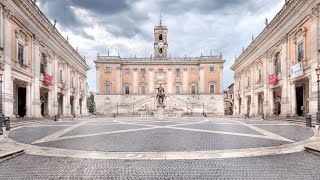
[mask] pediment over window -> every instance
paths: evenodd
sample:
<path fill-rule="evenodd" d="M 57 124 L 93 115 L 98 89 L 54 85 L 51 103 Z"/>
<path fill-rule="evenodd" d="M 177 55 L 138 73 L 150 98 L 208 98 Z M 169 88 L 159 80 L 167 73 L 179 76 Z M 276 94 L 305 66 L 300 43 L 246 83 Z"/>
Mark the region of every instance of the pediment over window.
<path fill-rule="evenodd" d="M 28 35 L 27 35 L 26 31 L 23 31 L 25 30 L 18 28 L 20 29 L 15 30 L 16 38 L 20 39 L 21 40 L 26 44 L 24 45 L 27 45 L 29 41 Z"/>

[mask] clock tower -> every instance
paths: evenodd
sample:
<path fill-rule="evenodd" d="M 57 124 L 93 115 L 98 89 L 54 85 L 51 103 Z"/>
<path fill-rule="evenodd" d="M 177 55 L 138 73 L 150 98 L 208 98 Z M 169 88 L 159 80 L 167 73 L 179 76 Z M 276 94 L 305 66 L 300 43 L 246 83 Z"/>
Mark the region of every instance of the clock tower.
<path fill-rule="evenodd" d="M 155 26 L 154 31 L 154 39 L 155 37 L 154 44 L 154 48 L 155 54 L 154 52 L 155 58 L 161 58 L 166 59 L 167 57 L 168 46 L 167 39 L 167 35 L 168 31 L 167 26 L 163 26 L 162 23 L 161 19 L 160 21 L 160 25 L 159 26 Z"/>

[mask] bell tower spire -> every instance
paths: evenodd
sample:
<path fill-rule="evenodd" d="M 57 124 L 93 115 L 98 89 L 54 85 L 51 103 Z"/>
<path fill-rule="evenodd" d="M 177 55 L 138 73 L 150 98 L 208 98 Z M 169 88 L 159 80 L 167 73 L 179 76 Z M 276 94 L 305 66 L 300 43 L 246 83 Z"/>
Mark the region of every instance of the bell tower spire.
<path fill-rule="evenodd" d="M 160 13 L 160 22 L 159 26 L 155 26 L 154 29 L 154 52 L 155 58 L 166 59 L 168 54 L 167 52 L 168 50 L 167 34 L 168 32 L 167 26 L 163 26 L 161 10 Z"/>

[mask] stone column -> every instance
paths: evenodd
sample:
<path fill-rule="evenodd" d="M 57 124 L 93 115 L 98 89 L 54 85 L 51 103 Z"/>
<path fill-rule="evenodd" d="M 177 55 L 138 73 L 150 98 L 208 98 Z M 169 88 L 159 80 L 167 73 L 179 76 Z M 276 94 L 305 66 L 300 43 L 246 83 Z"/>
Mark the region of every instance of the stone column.
<path fill-rule="evenodd" d="M 258 94 L 254 94 L 253 97 L 254 95 L 255 109 L 254 107 L 255 112 L 254 110 L 254 115 L 259 116 L 257 115 L 261 115 L 259 113 L 259 109 L 260 105 L 259 102 L 259 98 Z"/>
<path fill-rule="evenodd" d="M 220 92 L 218 93 L 223 93 L 223 88 L 224 90 L 223 83 L 223 72 L 224 66 L 219 67 L 221 68 L 220 73 Z"/>
<path fill-rule="evenodd" d="M 170 67 L 168 70 L 167 83 L 167 87 L 169 88 L 165 91 L 169 94 L 173 94 L 173 90 L 172 85 L 173 85 L 172 78 L 172 70 Z"/>
<path fill-rule="evenodd" d="M 116 70 L 116 93 L 117 95 L 121 95 L 121 91 L 122 87 L 121 88 L 122 84 L 121 71 L 121 67 L 117 67 Z"/>
<path fill-rule="evenodd" d="M 295 116 L 297 115 L 297 111 L 296 96 L 296 87 L 294 83 L 292 83 L 291 86 L 291 105 L 292 109 L 291 112 L 291 116 Z"/>
<path fill-rule="evenodd" d="M 13 82 L 11 68 L 11 58 L 12 60 L 11 53 L 12 42 L 11 39 L 11 16 L 10 18 L 11 13 L 8 9 L 8 14 L 2 13 L 1 14 L 2 27 L 1 30 L 1 44 L 4 49 L 4 50 L 3 54 L 1 58 L 5 63 L 4 64 L 3 79 L 3 108 L 5 116 L 14 117 L 13 111 L 14 107 L 13 105 L 14 101 L 13 94 Z"/>
<path fill-rule="evenodd" d="M 31 92 L 30 83 L 26 83 L 26 117 L 30 117 L 31 115 Z"/>
<path fill-rule="evenodd" d="M 205 92 L 205 80 L 204 67 L 200 67 L 200 73 L 199 71 L 200 75 L 200 87 L 199 85 L 200 91 L 199 90 L 200 94 L 206 93 Z"/>
<path fill-rule="evenodd" d="M 48 114 L 49 116 L 53 116 L 54 114 L 52 111 L 52 106 L 53 108 L 52 101 L 52 90 L 49 90 L 48 93 L 48 101 L 47 99 L 48 107 Z"/>
<path fill-rule="evenodd" d="M 133 91 L 132 91 L 134 95 L 138 94 L 138 72 L 137 68 L 134 68 L 133 71 L 133 82 L 132 80 L 133 87 Z"/>
<path fill-rule="evenodd" d="M 317 4 L 316 7 L 312 8 L 311 17 L 310 15 L 311 25 L 311 39 L 310 37 L 311 43 L 311 66 L 310 70 L 311 74 L 309 81 L 310 81 L 309 86 L 311 86 L 310 90 L 309 91 L 309 114 L 310 114 L 314 117 L 316 116 L 317 108 L 317 91 L 318 93 L 317 80 L 318 78 L 316 74 L 316 70 L 319 64 L 320 60 L 319 52 L 320 46 L 320 42 L 319 44 L 320 38 L 320 27 L 319 8 L 319 4 Z"/>
<path fill-rule="evenodd" d="M 189 81 L 187 68 L 184 68 L 183 71 L 183 93 L 181 94 L 187 94 L 185 95 L 189 94 Z"/>
<path fill-rule="evenodd" d="M 153 68 L 149 68 L 149 94 L 152 94 L 154 91 L 154 77 Z"/>
<path fill-rule="evenodd" d="M 101 93 L 100 90 L 100 71 L 99 73 L 100 69 L 100 65 L 97 64 L 96 67 L 96 92 L 97 94 Z"/>
<path fill-rule="evenodd" d="M 270 89 L 269 94 L 269 99 L 270 113 L 269 115 L 272 116 L 274 115 L 274 93 L 273 89 Z"/>
<path fill-rule="evenodd" d="M 67 73 L 65 74 L 67 74 L 66 81 L 67 91 L 66 96 L 65 94 L 63 101 L 64 99 L 63 104 L 66 105 L 62 108 L 66 108 L 64 110 L 66 116 L 70 116 L 72 115 L 71 112 L 70 95 L 71 97 L 70 87 L 71 89 L 70 82 L 70 64 L 67 64 L 67 68 L 66 69 Z"/>

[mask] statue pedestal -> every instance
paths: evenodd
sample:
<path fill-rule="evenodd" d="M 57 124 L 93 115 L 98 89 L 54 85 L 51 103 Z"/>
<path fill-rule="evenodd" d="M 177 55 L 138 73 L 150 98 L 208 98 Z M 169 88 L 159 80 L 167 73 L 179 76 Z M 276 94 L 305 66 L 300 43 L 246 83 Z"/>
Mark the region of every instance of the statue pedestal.
<path fill-rule="evenodd" d="M 157 110 L 156 117 L 159 118 L 164 118 L 165 116 L 164 117 L 165 113 L 165 105 L 157 105 Z"/>

